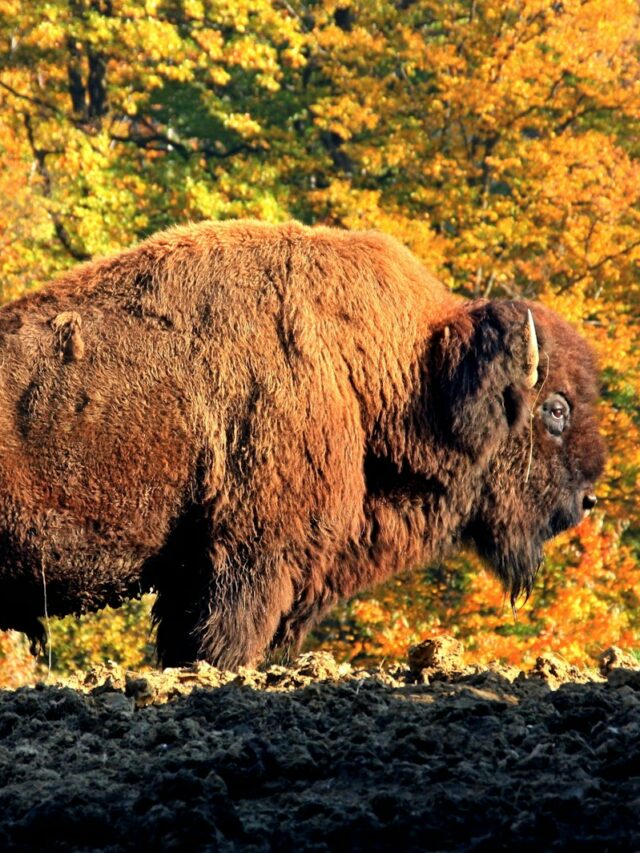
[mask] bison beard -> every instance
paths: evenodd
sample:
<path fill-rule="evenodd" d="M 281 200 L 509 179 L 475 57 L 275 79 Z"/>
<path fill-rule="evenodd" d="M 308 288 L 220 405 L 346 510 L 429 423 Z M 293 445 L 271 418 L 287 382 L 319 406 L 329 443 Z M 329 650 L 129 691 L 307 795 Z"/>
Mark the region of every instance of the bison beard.
<path fill-rule="evenodd" d="M 594 501 L 591 491 L 604 461 L 595 418 L 596 368 L 589 347 L 565 322 L 544 307 L 522 303 L 458 300 L 395 241 L 380 234 L 239 222 L 193 226 L 163 232 L 130 251 L 76 268 L 46 289 L 0 309 L 0 625 L 40 638 L 44 579 L 50 616 L 94 610 L 155 589 L 158 658 L 166 666 L 202 659 L 230 668 L 259 661 L 270 649 L 285 644 L 297 647 L 313 623 L 337 600 L 470 540 L 490 563 L 513 597 L 530 590 L 546 538 L 578 522 Z"/>

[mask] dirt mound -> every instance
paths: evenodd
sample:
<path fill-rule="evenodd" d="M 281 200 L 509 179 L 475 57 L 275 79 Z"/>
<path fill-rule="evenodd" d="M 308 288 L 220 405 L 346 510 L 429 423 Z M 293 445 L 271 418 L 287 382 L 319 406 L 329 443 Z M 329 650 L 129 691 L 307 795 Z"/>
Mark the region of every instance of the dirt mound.
<path fill-rule="evenodd" d="M 640 671 L 635 660 L 611 649 L 601 663 L 601 673 L 585 673 L 548 654 L 528 672 L 502 668 L 464 667 L 455 647 L 431 640 L 432 646 L 412 650 L 409 667 L 366 672 L 336 662 L 327 654 L 304 655 L 291 666 L 227 673 L 204 665 L 161 673 L 127 673 L 114 666 L 88 672 L 65 684 L 0 692 L 0 849 L 4 851 L 137 850 L 404 850 L 627 850 L 640 848 Z"/>

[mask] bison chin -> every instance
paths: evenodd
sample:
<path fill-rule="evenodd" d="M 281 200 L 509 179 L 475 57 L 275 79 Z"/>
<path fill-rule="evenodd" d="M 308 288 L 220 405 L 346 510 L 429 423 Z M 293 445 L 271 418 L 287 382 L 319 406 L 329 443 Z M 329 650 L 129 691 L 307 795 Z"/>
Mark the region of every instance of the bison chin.
<path fill-rule="evenodd" d="M 521 595 L 529 597 L 539 568 L 543 559 L 543 543 L 545 538 L 541 532 L 535 533 L 528 531 L 509 531 L 507 536 L 497 534 L 489 527 L 479 522 L 473 522 L 466 530 L 463 537 L 466 544 L 472 545 L 491 571 L 499 578 L 510 598 L 513 607 Z"/>
<path fill-rule="evenodd" d="M 513 606 L 522 594 L 527 599 L 531 593 L 537 573 L 543 561 L 543 543 L 564 531 L 579 524 L 583 516 L 577 495 L 565 504 L 555 508 L 542 527 L 532 530 L 513 524 L 497 531 L 488 521 L 477 519 L 467 526 L 462 539 L 472 545 L 491 571 L 496 574 L 509 594 Z"/>

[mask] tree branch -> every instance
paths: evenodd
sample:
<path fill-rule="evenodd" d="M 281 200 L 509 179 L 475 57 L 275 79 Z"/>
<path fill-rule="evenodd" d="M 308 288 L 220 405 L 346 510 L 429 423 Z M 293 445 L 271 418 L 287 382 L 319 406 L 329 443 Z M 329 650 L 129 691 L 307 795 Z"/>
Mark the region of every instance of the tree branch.
<path fill-rule="evenodd" d="M 566 284 L 559 288 L 556 292 L 561 293 L 565 292 L 573 286 L 583 280 L 589 275 L 596 271 L 609 262 L 615 260 L 628 254 L 636 248 L 640 247 L 640 239 L 633 242 L 623 249 L 618 252 L 607 255 L 600 259 L 597 263 L 587 266 L 586 271 L 582 274 L 569 280 Z"/>
<path fill-rule="evenodd" d="M 45 197 L 51 199 L 52 195 L 52 183 L 51 176 L 46 164 L 46 156 L 52 152 L 39 148 L 36 143 L 30 114 L 24 113 L 23 117 L 28 141 L 37 165 L 37 170 L 43 181 L 43 193 Z M 56 235 L 68 254 L 76 260 L 81 261 L 89 260 L 91 256 L 84 251 L 75 247 L 67 230 L 59 216 L 52 210 L 48 209 L 49 216 L 51 217 Z"/>
<path fill-rule="evenodd" d="M 60 116 L 64 115 L 60 109 L 49 103 L 38 98 L 26 95 L 16 90 L 8 84 L 0 80 L 0 87 L 4 89 L 15 97 L 44 108 Z"/>

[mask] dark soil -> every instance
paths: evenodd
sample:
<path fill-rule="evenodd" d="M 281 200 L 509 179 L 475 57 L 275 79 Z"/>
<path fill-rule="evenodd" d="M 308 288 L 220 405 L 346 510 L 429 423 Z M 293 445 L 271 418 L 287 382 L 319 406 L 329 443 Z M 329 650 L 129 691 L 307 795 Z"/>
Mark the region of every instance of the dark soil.
<path fill-rule="evenodd" d="M 327 654 L 304 655 L 292 666 L 230 674 L 207 667 L 138 675 L 112 668 L 92 672 L 69 686 L 39 686 L 0 693 L 0 851 L 122 850 L 375 851 L 628 851 L 640 849 L 640 672 L 633 661 L 612 650 L 602 660 L 602 674 L 578 672 L 552 656 L 540 659 L 532 671 L 463 668 L 454 653 L 433 644 L 413 652 L 408 670 L 364 672 L 337 663 Z"/>

